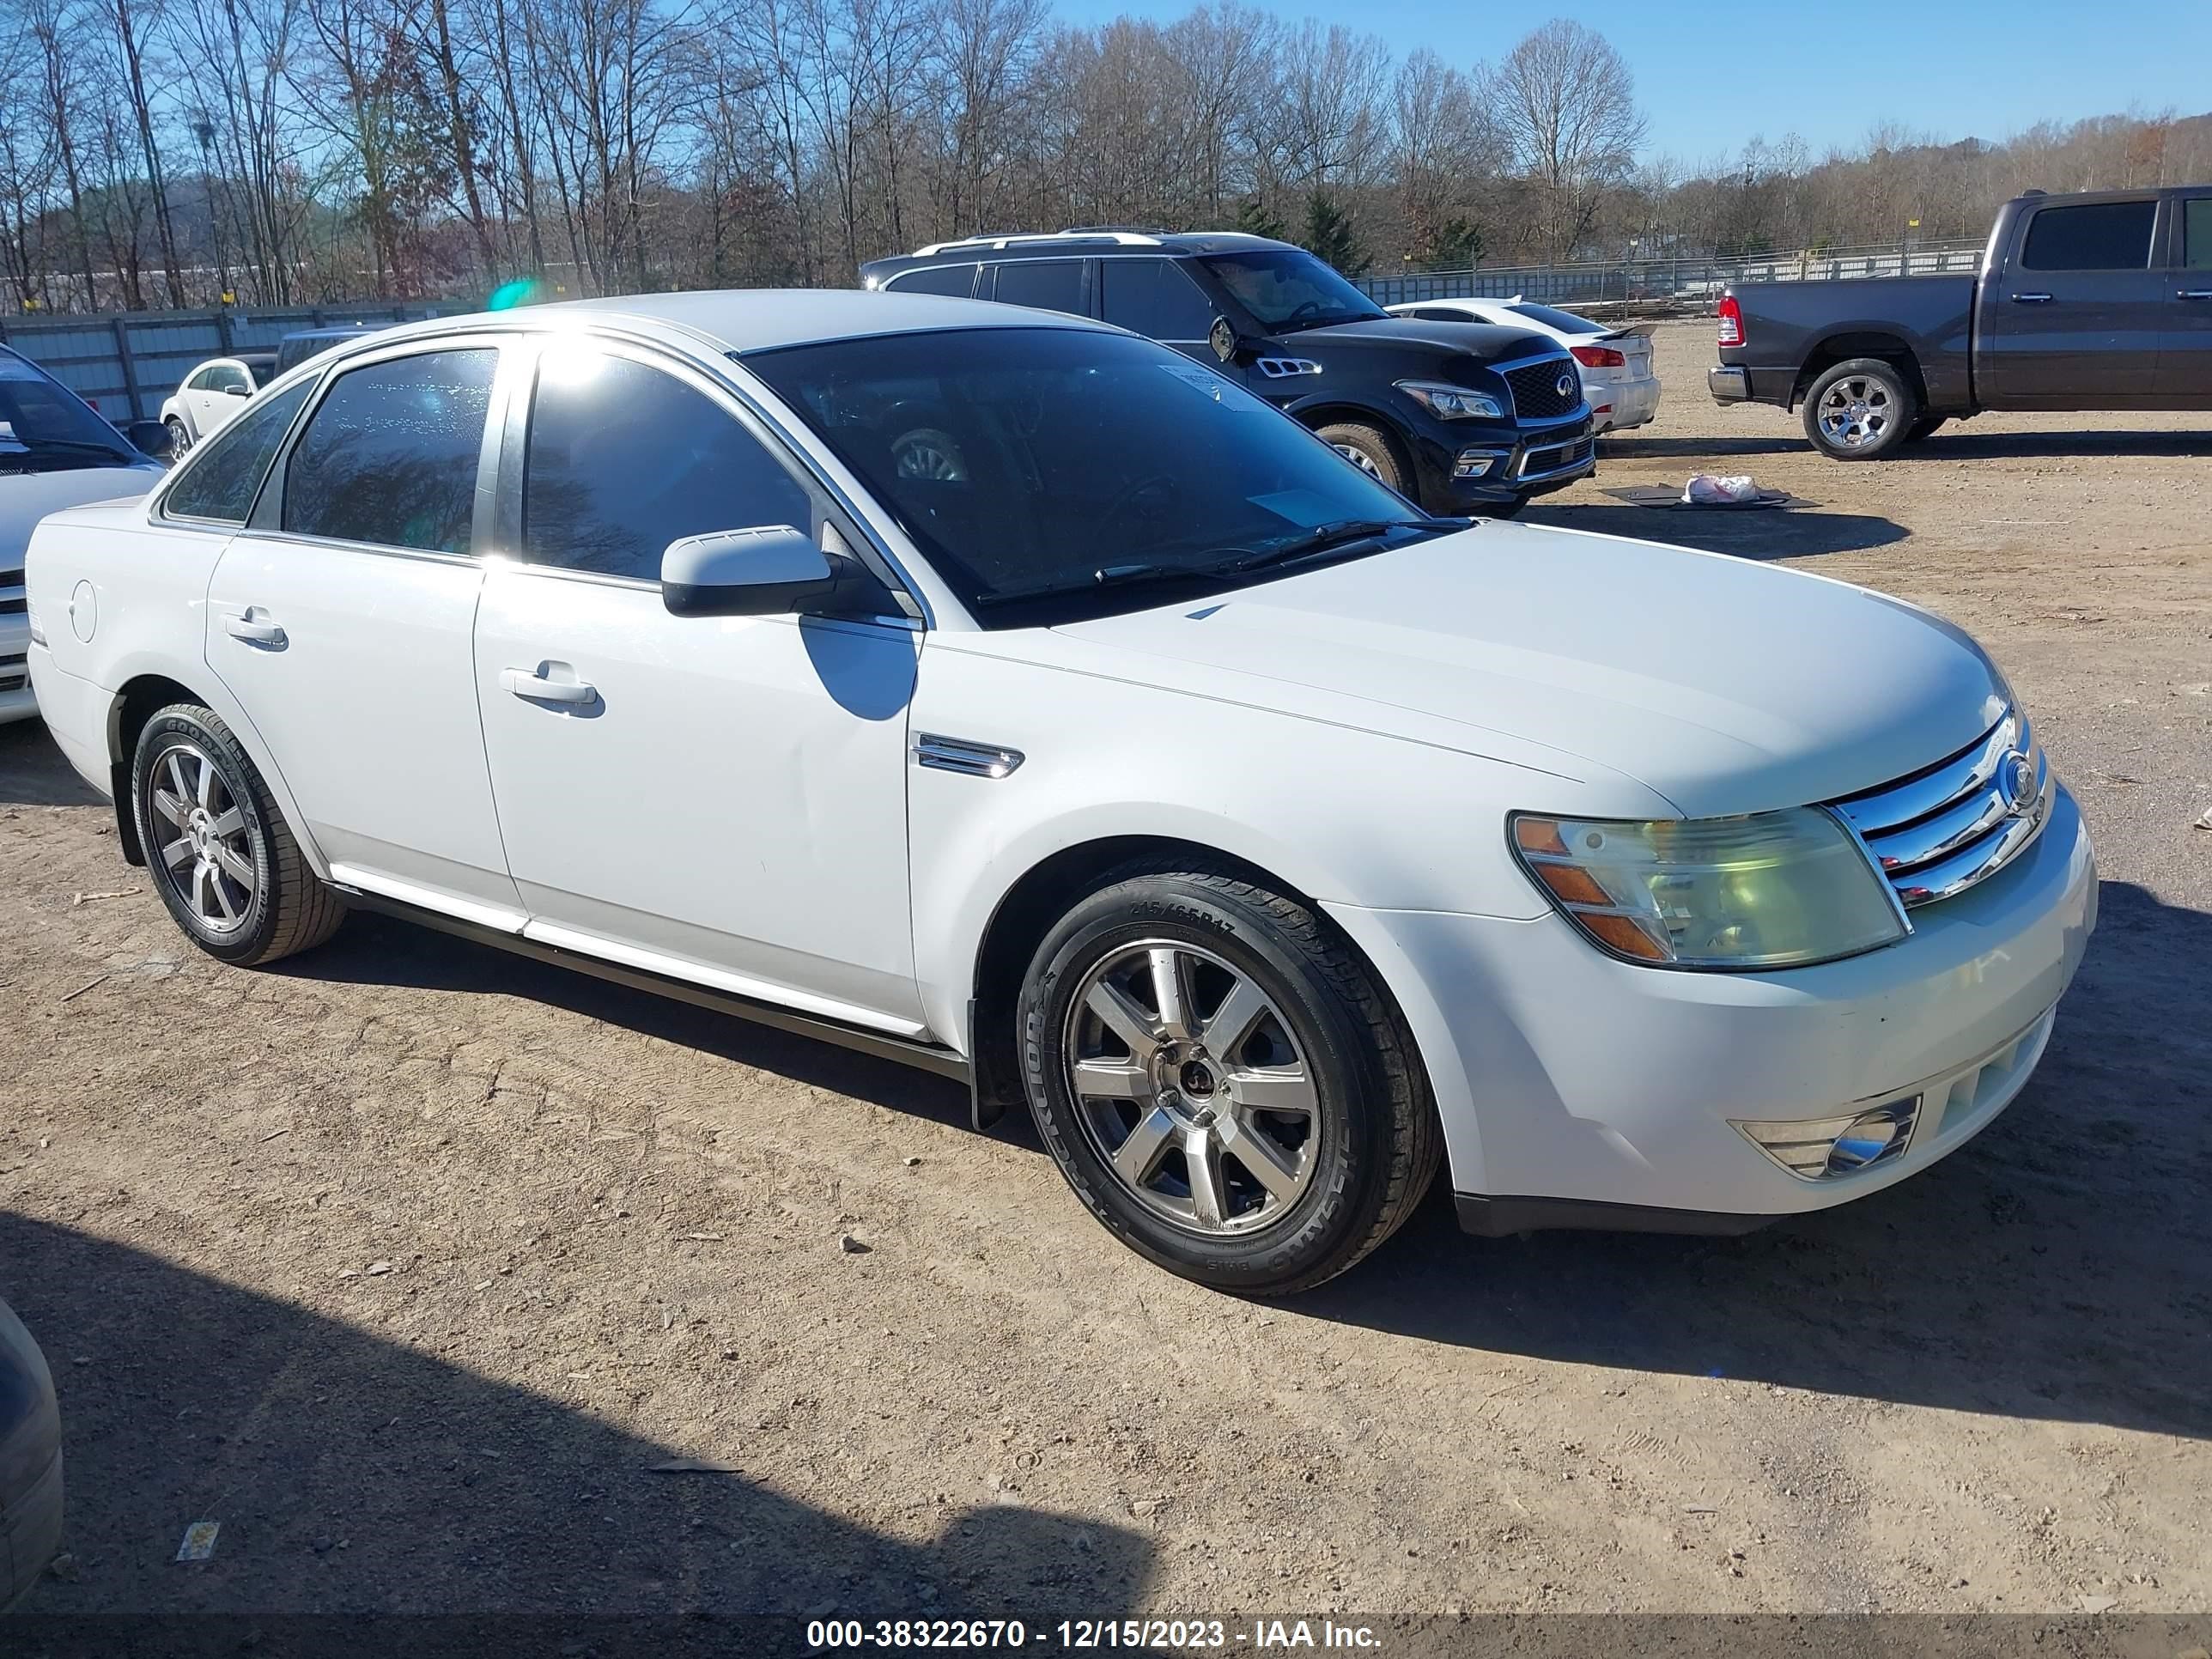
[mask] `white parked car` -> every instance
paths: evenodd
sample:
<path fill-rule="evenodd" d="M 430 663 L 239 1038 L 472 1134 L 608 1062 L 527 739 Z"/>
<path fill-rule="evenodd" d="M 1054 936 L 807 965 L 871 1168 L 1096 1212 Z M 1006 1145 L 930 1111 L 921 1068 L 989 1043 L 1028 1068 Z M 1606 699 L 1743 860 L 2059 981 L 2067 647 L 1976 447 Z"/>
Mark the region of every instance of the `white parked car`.
<path fill-rule="evenodd" d="M 1620 328 L 1516 296 L 1511 300 L 1451 299 L 1396 305 L 1388 308 L 1395 314 L 1442 321 L 1469 321 L 1517 327 L 1549 336 L 1565 346 L 1576 360 L 1597 432 L 1617 431 L 1646 424 L 1656 416 L 1662 386 L 1654 372 L 1650 323 Z"/>
<path fill-rule="evenodd" d="M 80 773 L 118 794 L 119 842 L 204 951 L 261 963 L 324 940 L 360 904 L 969 1079 L 980 1122 L 1025 1097 L 1075 1193 L 1120 1239 L 1178 1273 L 1244 1293 L 1297 1291 L 1349 1267 L 1408 1216 L 1441 1159 L 1474 1231 L 1567 1225 L 1735 1230 L 1877 1192 L 1954 1151 L 2016 1096 L 2041 1054 L 2095 915 L 2091 846 L 2002 676 L 1971 638 L 1912 605 L 1776 566 L 1571 532 L 1429 518 L 1212 367 L 1084 319 L 922 295 L 677 294 L 428 323 L 340 349 L 278 380 L 144 502 L 50 519 L 31 548 L 34 675 L 50 727 Z"/>
<path fill-rule="evenodd" d="M 218 429 L 244 407 L 246 399 L 274 377 L 278 355 L 272 351 L 243 353 L 207 361 L 196 367 L 161 407 L 160 417 L 170 432 L 173 453 L 179 456 Z"/>
<path fill-rule="evenodd" d="M 28 667 L 30 637 L 23 556 L 34 526 L 48 514 L 75 504 L 142 495 L 163 474 L 161 465 L 132 441 L 165 451 L 163 428 L 152 422 L 132 422 L 127 437 L 45 371 L 9 348 L 0 345 L 0 725 L 28 719 L 38 712 Z"/>

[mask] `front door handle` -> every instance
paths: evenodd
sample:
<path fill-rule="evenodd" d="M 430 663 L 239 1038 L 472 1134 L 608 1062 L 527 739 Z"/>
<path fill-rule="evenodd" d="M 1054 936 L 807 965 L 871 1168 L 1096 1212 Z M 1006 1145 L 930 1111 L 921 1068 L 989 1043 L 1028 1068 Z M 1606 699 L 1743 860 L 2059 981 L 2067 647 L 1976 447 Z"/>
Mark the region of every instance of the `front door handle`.
<path fill-rule="evenodd" d="M 250 643 L 271 647 L 282 647 L 287 643 L 286 631 L 257 607 L 249 607 L 241 613 L 227 615 L 223 618 L 223 628 L 231 636 Z"/>
<path fill-rule="evenodd" d="M 2191 290 L 2177 290 L 2177 297 L 2184 300 L 2212 301 L 2212 289 Z"/>
<path fill-rule="evenodd" d="M 2024 304 L 2038 304 L 2050 302 L 2054 296 L 2049 292 L 2012 293 L 2009 296 L 2012 302 Z"/>
<path fill-rule="evenodd" d="M 525 700 L 573 705 L 589 704 L 598 696 L 594 685 L 578 680 L 553 680 L 532 670 L 508 668 L 502 670 L 499 677 L 501 689 Z"/>

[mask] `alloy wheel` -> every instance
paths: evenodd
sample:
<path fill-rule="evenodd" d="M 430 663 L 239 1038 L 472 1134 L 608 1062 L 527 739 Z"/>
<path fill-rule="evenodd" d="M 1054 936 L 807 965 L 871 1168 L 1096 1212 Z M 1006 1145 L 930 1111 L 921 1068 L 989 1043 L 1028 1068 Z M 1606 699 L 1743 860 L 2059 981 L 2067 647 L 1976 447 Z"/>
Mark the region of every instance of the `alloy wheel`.
<path fill-rule="evenodd" d="M 1848 450 L 1868 448 L 1880 442 L 1893 429 L 1898 414 L 1888 386 L 1869 376 L 1849 376 L 1833 383 L 1821 398 L 1817 417 L 1821 430 L 1832 447 Z"/>
<path fill-rule="evenodd" d="M 1358 447 L 1348 444 L 1339 444 L 1334 446 L 1340 453 L 1370 476 L 1381 480 L 1382 477 L 1381 468 L 1371 455 Z"/>
<path fill-rule="evenodd" d="M 1310 1188 L 1317 1164 L 1323 1123 L 1312 1069 L 1289 1020 L 1252 977 L 1213 952 L 1185 944 L 1151 939 L 1115 949 L 1092 968 L 1070 1004 L 1064 1075 L 1085 1131 L 1117 1182 L 1149 1209 L 1184 1231 L 1215 1237 L 1250 1233 L 1279 1221 Z"/>
<path fill-rule="evenodd" d="M 169 744 L 155 757 L 147 776 L 150 813 L 159 844 L 153 850 L 153 864 L 201 927 L 217 936 L 236 933 L 251 921 L 260 887 L 258 860 L 242 807 L 210 757 L 196 744 L 180 740 Z"/>

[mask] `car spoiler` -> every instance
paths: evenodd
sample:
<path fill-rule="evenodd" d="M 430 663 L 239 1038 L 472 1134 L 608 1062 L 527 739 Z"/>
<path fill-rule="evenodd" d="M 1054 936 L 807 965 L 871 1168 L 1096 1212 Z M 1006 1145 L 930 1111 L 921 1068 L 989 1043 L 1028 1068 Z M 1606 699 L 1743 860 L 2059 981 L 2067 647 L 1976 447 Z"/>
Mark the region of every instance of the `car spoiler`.
<path fill-rule="evenodd" d="M 1647 321 L 1618 328 L 1600 337 L 1608 341 L 1638 337 L 1649 341 L 1655 333 L 1658 324 L 1655 321 Z"/>

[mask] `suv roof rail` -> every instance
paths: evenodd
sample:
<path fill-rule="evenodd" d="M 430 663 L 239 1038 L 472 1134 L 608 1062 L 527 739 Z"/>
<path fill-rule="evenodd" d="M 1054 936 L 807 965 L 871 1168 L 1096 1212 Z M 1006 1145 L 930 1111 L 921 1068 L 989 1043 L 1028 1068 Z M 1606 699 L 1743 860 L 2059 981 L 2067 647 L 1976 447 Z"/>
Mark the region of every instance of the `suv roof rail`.
<path fill-rule="evenodd" d="M 1119 245 L 1159 246 L 1159 237 L 1147 234 L 1115 229 L 1102 229 L 1034 234 L 986 234 L 927 245 L 915 251 L 914 258 L 928 258 L 952 251 L 968 249 L 1004 249 L 1009 246 L 1066 240 L 1076 241 L 1110 242 Z"/>

